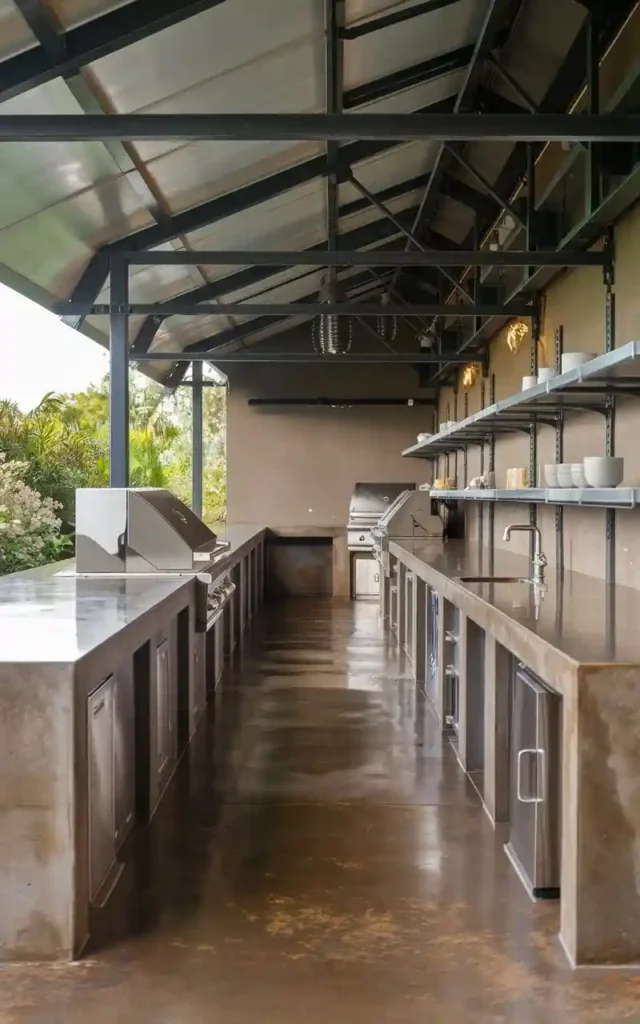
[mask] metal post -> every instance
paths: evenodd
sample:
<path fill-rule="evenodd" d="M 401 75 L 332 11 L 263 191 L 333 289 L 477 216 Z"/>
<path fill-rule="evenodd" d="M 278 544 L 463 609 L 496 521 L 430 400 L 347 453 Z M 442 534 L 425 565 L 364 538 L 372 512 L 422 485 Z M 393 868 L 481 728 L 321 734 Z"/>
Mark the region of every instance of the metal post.
<path fill-rule="evenodd" d="M 535 228 L 536 212 L 535 205 L 536 201 L 535 192 L 535 152 L 533 144 L 527 143 L 527 187 L 526 210 L 526 248 L 529 250 L 534 250 L 536 246 L 536 232 Z M 532 267 L 527 267 L 525 273 L 527 281 L 532 276 Z"/>
<path fill-rule="evenodd" d="M 110 372 L 109 403 L 110 451 L 110 487 L 128 487 L 129 483 L 129 364 L 128 341 L 128 283 L 129 271 L 126 263 L 112 259 L 110 274 L 111 301 L 112 305 L 110 317 Z"/>
<path fill-rule="evenodd" d="M 555 511 L 556 551 L 556 570 L 563 570 L 564 551 L 563 538 L 563 509 L 562 505 L 557 505 Z M 556 464 L 563 462 L 564 456 L 564 415 L 562 411 L 557 416 L 555 431 L 555 456 Z M 556 373 L 560 373 L 564 341 L 563 336 L 563 326 L 559 326 L 555 333 L 555 367 Z"/>
<path fill-rule="evenodd" d="M 588 15 L 587 36 L 587 68 L 588 112 L 597 116 L 600 112 L 600 86 L 599 75 L 600 25 L 597 13 L 592 9 Z M 585 180 L 586 194 L 585 198 L 586 216 L 590 216 L 600 206 L 601 178 L 601 161 L 602 147 L 596 142 L 590 142 L 587 147 L 587 163 Z"/>
<path fill-rule="evenodd" d="M 615 347 L 616 324 L 615 319 L 614 265 L 613 244 L 613 229 L 609 227 L 605 244 L 605 251 L 608 257 L 604 272 L 605 290 L 605 352 L 612 351 Z M 608 583 L 615 583 L 616 568 L 615 561 L 615 548 L 616 520 L 615 509 L 606 509 L 606 553 L 605 576 Z M 607 398 L 606 417 L 606 446 L 605 455 L 610 456 L 615 455 L 615 416 L 616 410 L 615 399 L 612 395 Z"/>
<path fill-rule="evenodd" d="M 479 528 L 478 535 L 478 545 L 481 552 L 482 552 L 484 537 L 484 502 L 478 502 L 478 516 L 479 520 L 478 524 Z M 480 391 L 480 405 L 482 411 L 485 407 L 485 369 L 483 365 L 483 376 L 481 380 Z M 480 475 L 484 475 L 485 454 L 484 449 L 484 442 L 480 446 Z"/>
<path fill-rule="evenodd" d="M 203 511 L 203 365 L 202 361 L 193 361 L 192 366 L 193 385 L 192 394 L 192 509 L 201 519 Z"/>
<path fill-rule="evenodd" d="M 488 537 L 491 556 L 493 555 L 495 540 L 495 504 L 491 501 L 488 506 Z M 495 473 L 495 453 L 496 447 L 495 434 L 492 434 L 489 444 L 489 472 Z M 496 402 L 496 374 L 492 373 L 489 379 L 489 404 L 492 405 Z"/>

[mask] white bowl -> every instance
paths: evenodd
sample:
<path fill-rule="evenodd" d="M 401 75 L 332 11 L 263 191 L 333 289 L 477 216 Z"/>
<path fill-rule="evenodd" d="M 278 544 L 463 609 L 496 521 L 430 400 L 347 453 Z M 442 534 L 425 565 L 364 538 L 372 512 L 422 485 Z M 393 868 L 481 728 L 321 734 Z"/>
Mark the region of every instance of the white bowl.
<path fill-rule="evenodd" d="M 441 433 L 445 432 L 448 428 L 448 423 L 446 422 L 440 422 L 438 426 L 438 432 Z"/>
<path fill-rule="evenodd" d="M 571 465 L 571 471 L 574 484 L 577 488 L 587 488 L 589 486 L 584 473 L 584 467 L 583 463 L 575 463 Z"/>
<path fill-rule="evenodd" d="M 538 382 L 538 378 L 534 375 L 529 375 L 522 378 L 522 390 L 524 391 L 536 386 Z"/>
<path fill-rule="evenodd" d="M 620 457 L 586 457 L 583 462 L 584 468 L 584 474 L 588 485 L 592 487 L 616 487 L 622 482 L 624 471 L 624 459 Z"/>
<path fill-rule="evenodd" d="M 567 352 L 562 354 L 561 359 L 561 372 L 564 373 L 577 368 L 587 363 L 595 357 L 595 353 L 581 352 Z"/>
<path fill-rule="evenodd" d="M 544 477 L 547 488 L 558 488 L 559 486 L 557 472 L 557 464 L 544 464 Z"/>
<path fill-rule="evenodd" d="M 567 463 L 561 463 L 556 465 L 558 484 L 559 488 L 572 488 L 576 486 L 573 479 L 572 468 L 573 464 Z"/>
<path fill-rule="evenodd" d="M 538 374 L 538 383 L 546 382 L 552 379 L 556 376 L 556 372 L 555 368 L 551 367 L 544 367 L 539 369 Z"/>
<path fill-rule="evenodd" d="M 432 433 L 421 433 L 417 435 L 417 440 L 420 444 L 428 440 L 432 437 Z"/>

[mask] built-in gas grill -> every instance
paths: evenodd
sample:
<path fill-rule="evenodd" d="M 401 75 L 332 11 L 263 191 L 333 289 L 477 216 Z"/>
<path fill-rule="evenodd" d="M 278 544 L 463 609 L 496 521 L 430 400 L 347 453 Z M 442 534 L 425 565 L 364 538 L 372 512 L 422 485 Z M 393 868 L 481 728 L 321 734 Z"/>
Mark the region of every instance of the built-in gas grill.
<path fill-rule="evenodd" d="M 415 484 L 379 483 L 357 483 L 350 501 L 349 517 L 347 525 L 348 547 L 350 551 L 373 552 L 372 530 L 402 492 L 415 489 Z"/>
<path fill-rule="evenodd" d="M 432 511 L 432 501 L 428 491 L 407 490 L 401 494 L 373 528 L 372 539 L 374 554 L 388 577 L 390 571 L 389 540 L 423 539 L 442 539 L 444 534 L 444 524 L 440 516 Z"/>
<path fill-rule="evenodd" d="M 76 494 L 76 575 L 87 576 L 135 577 L 185 575 L 195 576 L 196 582 L 196 621 L 200 629 L 208 629 L 213 625 L 231 599 L 235 589 L 225 565 L 229 544 L 221 541 L 193 511 L 168 490 L 157 488 L 77 489 Z"/>

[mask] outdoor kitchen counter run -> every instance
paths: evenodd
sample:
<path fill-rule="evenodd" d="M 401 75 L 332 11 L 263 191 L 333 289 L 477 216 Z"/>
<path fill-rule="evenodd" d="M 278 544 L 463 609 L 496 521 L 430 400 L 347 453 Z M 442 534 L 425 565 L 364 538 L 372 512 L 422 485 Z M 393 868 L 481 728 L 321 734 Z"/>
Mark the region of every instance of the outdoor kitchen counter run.
<path fill-rule="evenodd" d="M 508 754 L 501 760 L 500 750 L 508 731 L 509 652 L 562 696 L 561 940 L 572 962 L 579 964 L 640 963 L 640 592 L 576 573 L 548 573 L 546 594 L 537 603 L 529 583 L 462 583 L 459 577 L 483 575 L 529 577 L 530 559 L 497 549 L 493 557 L 462 542 L 389 541 L 390 556 L 440 595 L 439 636 L 440 677 L 448 653 L 444 633 L 445 601 L 459 609 L 458 636 L 467 637 L 469 620 L 484 631 L 484 665 L 461 650 L 465 702 L 473 687 L 483 687 L 484 729 L 484 773 L 494 791 L 508 767 Z"/>
<path fill-rule="evenodd" d="M 193 584 L 190 576 L 147 578 L 77 578 L 59 574 L 73 569 L 73 561 L 68 561 L 0 578 L 0 666 L 11 664 L 73 664 L 89 654 L 146 615 L 151 614 L 167 600 Z M 220 535 L 220 539 L 228 540 L 231 546 L 227 555 L 215 567 L 220 573 L 231 567 L 264 532 L 264 526 L 228 526 Z"/>

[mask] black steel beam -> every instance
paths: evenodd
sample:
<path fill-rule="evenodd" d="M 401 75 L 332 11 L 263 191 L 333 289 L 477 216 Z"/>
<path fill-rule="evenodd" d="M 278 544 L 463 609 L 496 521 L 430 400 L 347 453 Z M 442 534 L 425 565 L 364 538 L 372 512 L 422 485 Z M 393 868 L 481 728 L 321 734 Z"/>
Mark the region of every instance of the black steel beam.
<path fill-rule="evenodd" d="M 425 14 L 429 14 L 458 2 L 458 0 L 425 0 L 410 7 L 405 7 L 385 15 L 381 15 L 359 23 L 342 28 L 340 34 L 342 39 L 349 40 L 356 39 L 368 34 L 384 29 Z"/>
<path fill-rule="evenodd" d="M 26 141 L 57 142 L 121 140 L 134 141 L 142 139 L 196 141 L 298 141 L 305 140 L 328 141 L 372 140 L 499 141 L 640 142 L 640 114 L 531 114 L 523 110 L 522 114 L 482 114 L 462 112 L 452 115 L 436 113 L 377 114 L 193 114 L 21 115 L 0 115 L 0 141 L 22 142 Z"/>
<path fill-rule="evenodd" d="M 149 349 L 164 319 L 173 315 L 174 303 L 187 302 L 198 303 L 228 295 L 254 285 L 263 284 L 268 286 L 260 291 L 269 290 L 269 283 L 283 267 L 248 267 L 240 271 L 208 283 L 165 302 L 161 306 L 161 312 L 147 319 L 142 325 L 133 343 L 133 351 L 142 353 Z M 349 249 L 357 249 L 375 244 L 383 239 L 397 235 L 395 228 L 386 220 L 380 219 L 345 234 L 341 238 L 342 244 Z M 310 251 L 324 251 L 327 246 L 326 241 L 312 247 Z M 395 244 L 392 240 L 381 248 L 388 249 Z M 412 211 L 407 211 L 405 217 L 409 219 Z M 363 281 L 369 281 L 368 275 L 363 275 Z M 306 274 L 314 273 L 313 269 L 307 269 Z"/>
<path fill-rule="evenodd" d="M 121 248 L 147 249 L 162 245 L 177 237 L 216 223 L 225 218 L 251 208 L 325 174 L 327 170 L 325 156 L 319 156 L 278 172 L 178 214 L 160 224 L 143 229 L 103 247 L 92 258 L 72 292 L 71 299 L 93 301 L 105 284 L 108 273 L 108 263 L 104 256 Z M 340 155 L 345 167 L 357 164 L 388 150 L 399 143 L 391 142 L 357 142 L 341 148 Z M 444 112 L 452 109 L 452 99 L 445 99 L 425 108 L 421 111 Z M 70 326 L 79 327 L 79 322 L 69 319 Z"/>
<path fill-rule="evenodd" d="M 85 66 L 108 55 L 225 2 L 225 0 L 135 0 L 59 35 L 59 47 L 50 33 L 42 35 L 44 22 L 38 21 L 37 0 L 22 0 L 19 7 L 28 13 L 34 24 L 27 18 L 41 44 L 0 63 L 0 100 L 6 100 L 59 77 L 67 78 L 76 74 Z"/>
<path fill-rule="evenodd" d="M 153 266 L 164 265 L 220 265 L 241 266 L 245 264 L 276 267 L 299 266 L 439 266 L 546 266 L 603 266 L 606 258 L 602 251 L 565 250 L 561 251 L 471 250 L 454 248 L 443 250 L 414 250 L 390 251 L 386 250 L 350 251 L 340 249 L 336 251 L 308 250 L 301 251 L 227 250 L 143 251 L 122 251 L 113 262 L 125 262 L 131 265 Z M 87 303 L 57 303 L 55 309 Z"/>
<path fill-rule="evenodd" d="M 460 70 L 467 65 L 472 56 L 473 46 L 464 46 L 419 63 L 386 75 L 345 92 L 343 99 L 344 110 L 349 110 L 366 105 L 410 88 Z"/>
<path fill-rule="evenodd" d="M 522 301 L 512 309 L 501 303 L 463 303 L 459 305 L 439 303 L 419 304 L 388 304 L 383 307 L 378 303 L 354 302 L 344 301 L 336 303 L 314 301 L 310 302 L 297 302 L 283 303 L 243 302 L 193 303 L 176 303 L 174 315 L 187 316 L 240 316 L 291 316 L 329 314 L 342 314 L 377 317 L 381 315 L 398 316 L 406 315 L 421 316 L 439 316 L 443 315 L 472 316 L 526 315 L 532 308 Z M 158 303 L 132 303 L 124 307 L 99 304 L 75 310 L 91 316 L 112 315 L 114 311 L 130 316 L 142 316 L 157 315 L 157 310 L 163 307 Z"/>
<path fill-rule="evenodd" d="M 54 16 L 44 6 L 41 0 L 14 0 L 15 5 L 50 61 L 54 64 L 65 59 L 65 47 L 61 36 L 60 27 L 54 20 Z"/>
<path fill-rule="evenodd" d="M 442 184 L 442 191 L 444 195 L 460 203 L 478 215 L 488 217 L 496 215 L 497 209 L 494 201 L 488 196 L 456 178 L 445 174 Z M 399 182 L 373 194 L 377 201 L 385 203 L 392 200 L 423 189 L 429 180 L 430 172 L 428 171 L 409 179 Z M 340 217 L 344 218 L 357 213 L 369 207 L 369 201 L 364 197 L 344 203 L 340 208 Z"/>
<path fill-rule="evenodd" d="M 367 406 L 382 407 L 437 407 L 437 400 L 433 398 L 328 398 L 324 397 L 312 398 L 250 398 L 247 402 L 248 406 L 260 407 L 277 406 L 296 406 L 355 407 Z"/>
<path fill-rule="evenodd" d="M 392 364 L 429 365 L 452 361 L 462 364 L 469 362 L 469 355 L 462 356 L 442 353 L 397 353 L 385 352 L 359 353 L 351 352 L 333 357 L 314 353 L 263 353 L 241 352 L 216 356 L 214 352 L 195 352 L 191 349 L 183 352 L 160 352 L 148 353 L 134 360 L 136 362 L 194 362 L 198 360 L 211 361 L 214 365 L 247 363 L 318 364 L 364 364 L 368 363 L 381 364 Z"/>

